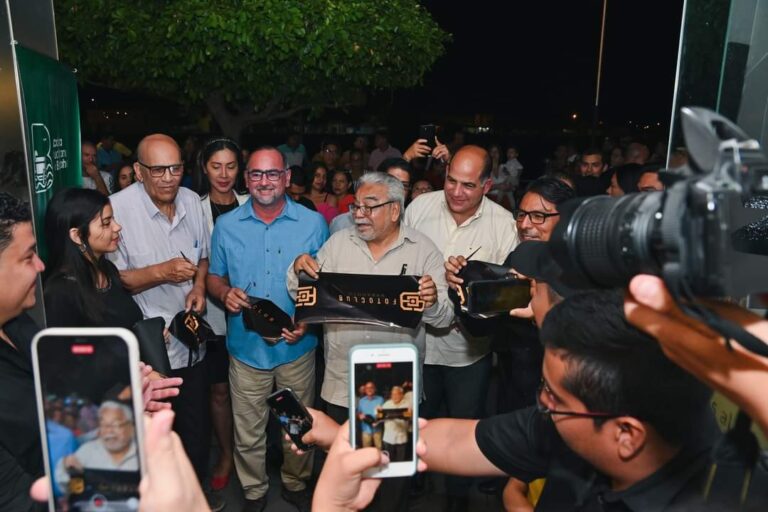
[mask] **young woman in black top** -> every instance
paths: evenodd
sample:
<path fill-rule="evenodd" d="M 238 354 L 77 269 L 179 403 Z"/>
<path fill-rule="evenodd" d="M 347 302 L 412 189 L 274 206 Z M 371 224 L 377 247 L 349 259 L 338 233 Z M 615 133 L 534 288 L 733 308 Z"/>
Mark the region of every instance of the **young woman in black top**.
<path fill-rule="evenodd" d="M 106 254 L 117 250 L 121 227 L 113 218 L 112 208 L 107 197 L 93 190 L 70 188 L 58 192 L 49 203 L 45 221 L 45 231 L 49 257 L 44 293 L 47 325 L 51 327 L 122 327 L 130 329 L 135 323 L 143 318 L 142 312 L 129 293 L 122 286 L 117 268 L 106 258 Z"/>

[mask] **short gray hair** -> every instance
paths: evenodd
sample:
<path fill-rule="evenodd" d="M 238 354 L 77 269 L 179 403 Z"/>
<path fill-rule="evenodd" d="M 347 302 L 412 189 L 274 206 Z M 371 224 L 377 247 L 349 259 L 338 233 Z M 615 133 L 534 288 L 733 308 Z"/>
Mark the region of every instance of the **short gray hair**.
<path fill-rule="evenodd" d="M 398 203 L 400 207 L 400 219 L 402 219 L 405 207 L 405 190 L 403 184 L 394 177 L 386 173 L 380 172 L 370 172 L 362 175 L 358 180 L 356 186 L 356 190 L 363 185 L 383 185 L 387 187 L 387 200 Z"/>
<path fill-rule="evenodd" d="M 99 408 L 98 413 L 99 418 L 103 411 L 107 409 L 118 410 L 123 412 L 124 416 L 127 421 L 133 422 L 133 412 L 131 408 L 124 404 L 111 400 L 107 400 L 102 403 Z"/>

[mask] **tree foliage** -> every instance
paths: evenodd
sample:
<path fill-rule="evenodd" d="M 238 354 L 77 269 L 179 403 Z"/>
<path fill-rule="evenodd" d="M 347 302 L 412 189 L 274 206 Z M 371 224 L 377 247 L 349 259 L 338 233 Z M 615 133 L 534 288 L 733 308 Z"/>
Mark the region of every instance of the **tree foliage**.
<path fill-rule="evenodd" d="M 205 102 L 226 132 L 236 137 L 248 125 L 291 115 L 303 109 L 346 105 L 365 90 L 411 87 L 417 84 L 441 54 L 449 37 L 416 0 L 130 0 L 57 0 L 55 4 L 59 47 L 62 60 L 77 68 L 82 80 L 126 90 L 147 92 L 188 104 Z"/>

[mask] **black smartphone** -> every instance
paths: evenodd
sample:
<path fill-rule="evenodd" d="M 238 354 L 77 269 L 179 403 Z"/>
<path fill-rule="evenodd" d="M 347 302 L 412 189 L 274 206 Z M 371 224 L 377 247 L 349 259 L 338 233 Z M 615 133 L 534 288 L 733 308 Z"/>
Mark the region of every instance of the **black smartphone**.
<path fill-rule="evenodd" d="M 436 146 L 436 125 L 432 124 L 428 124 L 426 125 L 420 125 L 418 139 L 427 139 L 427 143 L 433 150 Z"/>
<path fill-rule="evenodd" d="M 468 294 L 466 308 L 470 315 L 484 318 L 508 312 L 512 309 L 523 308 L 527 307 L 531 300 L 530 289 L 530 281 L 526 279 L 502 279 L 498 280 L 480 281 L 471 283 L 467 286 Z"/>
<path fill-rule="evenodd" d="M 74 510 L 139 510 L 138 490 L 143 468 L 141 413 L 143 409 L 140 373 L 138 367 L 138 344 L 134 335 L 125 329 L 54 328 L 41 331 L 33 340 L 32 355 L 45 468 L 49 479 L 49 510 L 59 512 Z"/>
<path fill-rule="evenodd" d="M 296 446 L 302 450 L 307 451 L 313 449 L 314 445 L 304 443 L 301 438 L 312 428 L 313 420 L 306 408 L 290 388 L 284 388 L 270 395 L 267 399 L 268 404 L 272 413 L 278 420 L 280 424 Z"/>

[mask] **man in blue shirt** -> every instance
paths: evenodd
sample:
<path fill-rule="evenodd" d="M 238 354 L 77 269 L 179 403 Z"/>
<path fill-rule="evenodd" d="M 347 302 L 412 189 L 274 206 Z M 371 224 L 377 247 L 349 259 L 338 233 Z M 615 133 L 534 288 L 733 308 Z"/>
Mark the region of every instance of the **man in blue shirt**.
<path fill-rule="evenodd" d="M 383 404 L 384 400 L 382 396 L 376 394 L 377 389 L 374 382 L 370 381 L 365 383 L 364 388 L 364 394 L 359 401 L 356 412 L 360 421 L 362 436 L 362 447 L 367 447 L 374 446 L 379 449 L 382 449 L 382 429 L 380 424 L 373 425 L 371 421 L 376 419 L 378 410 Z"/>
<path fill-rule="evenodd" d="M 296 257 L 305 252 L 315 254 L 328 237 L 328 229 L 322 216 L 298 205 L 286 196 L 285 192 L 290 182 L 290 173 L 280 152 L 273 147 L 261 147 L 251 154 L 245 171 L 246 181 L 251 197 L 249 201 L 218 219 L 212 235 L 210 268 L 207 282 L 210 294 L 220 300 L 229 313 L 227 329 L 227 347 L 231 356 L 230 381 L 234 421 L 235 465 L 246 498 L 245 511 L 261 511 L 265 508 L 268 483 L 265 465 L 265 431 L 268 413 L 266 399 L 275 385 L 279 388 L 290 387 L 304 404 L 311 405 L 314 397 L 316 334 L 306 331 L 306 325 L 298 324 L 293 331 L 283 330 L 280 340 L 266 340 L 254 331 L 246 330 L 241 309 L 249 307 L 248 296 L 268 299 L 292 317 L 295 307 L 285 284 L 285 272 Z M 305 482 L 311 477 L 312 455 L 299 456 L 291 452 L 289 443 L 283 443 L 284 460 L 281 473 L 283 481 L 283 497 L 301 510 L 309 510 L 310 498 Z"/>

